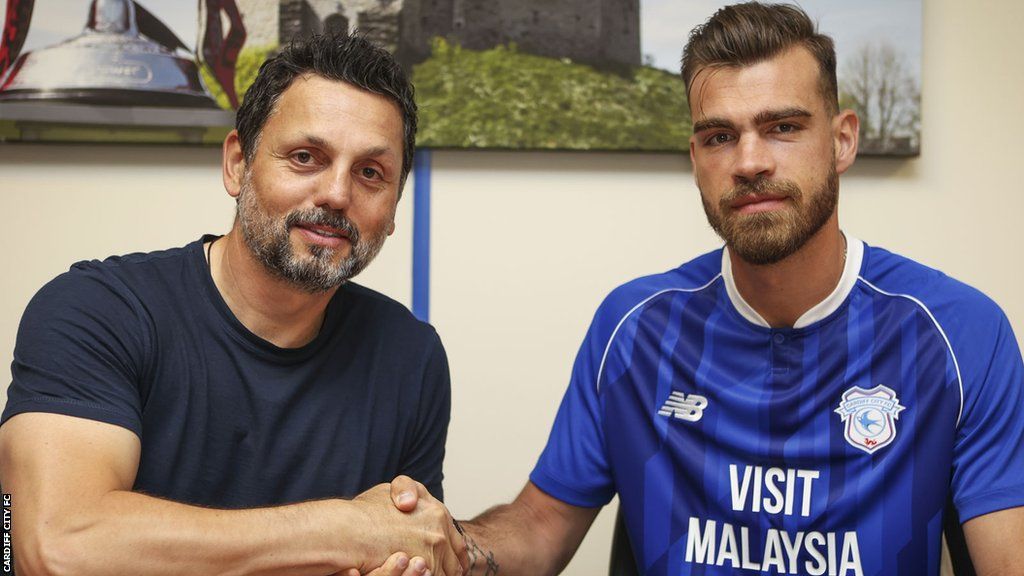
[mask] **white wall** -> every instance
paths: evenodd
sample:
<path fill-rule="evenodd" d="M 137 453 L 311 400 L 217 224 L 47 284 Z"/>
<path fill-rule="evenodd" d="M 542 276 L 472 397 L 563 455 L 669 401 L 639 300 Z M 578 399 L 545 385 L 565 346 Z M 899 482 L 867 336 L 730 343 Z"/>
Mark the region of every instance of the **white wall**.
<path fill-rule="evenodd" d="M 610 288 L 635 276 L 672 267 L 718 244 L 705 223 L 687 159 L 670 155 L 440 151 L 434 153 L 432 318 L 448 348 L 453 378 L 453 414 L 446 467 L 448 503 L 458 517 L 472 516 L 495 503 L 512 498 L 523 484 L 542 447 L 567 380 L 573 356 L 596 305 Z M 971 3 L 954 0 L 927 0 L 924 10 L 923 137 L 921 158 L 910 160 L 861 159 L 842 181 L 841 214 L 844 228 L 868 242 L 894 249 L 974 284 L 1001 303 L 1021 337 L 1024 333 L 1024 280 L 1020 272 L 1024 242 L 1024 188 L 1016 171 L 1024 157 L 1024 36 L 1024 4 L 1009 0 Z M 0 365 L 9 366 L 18 318 L 37 288 L 76 260 L 185 244 L 205 232 L 223 232 L 231 222 L 233 203 L 221 189 L 218 149 L 21 145 L 0 145 L 0 245 L 6 248 L 8 262 L 0 279 Z M 401 201 L 397 232 L 361 280 L 408 304 L 411 290 L 411 197 Z M 605 573 L 612 513 L 604 512 L 568 571 L 575 576 Z"/>

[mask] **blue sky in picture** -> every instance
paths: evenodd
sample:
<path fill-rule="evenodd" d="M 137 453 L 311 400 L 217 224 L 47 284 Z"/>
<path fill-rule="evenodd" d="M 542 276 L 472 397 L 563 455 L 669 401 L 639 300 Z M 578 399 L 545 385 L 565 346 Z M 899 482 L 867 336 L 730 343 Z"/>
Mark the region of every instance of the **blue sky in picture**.
<path fill-rule="evenodd" d="M 855 52 L 863 46 L 874 42 L 885 41 L 905 56 L 908 70 L 920 82 L 922 0 L 804 0 L 798 3 L 819 25 L 819 29 L 835 39 L 841 74 L 844 56 Z M 644 55 L 653 58 L 653 63 L 657 68 L 678 72 L 682 49 L 692 28 L 705 21 L 720 7 L 729 3 L 715 0 L 641 0 L 641 48 Z"/>

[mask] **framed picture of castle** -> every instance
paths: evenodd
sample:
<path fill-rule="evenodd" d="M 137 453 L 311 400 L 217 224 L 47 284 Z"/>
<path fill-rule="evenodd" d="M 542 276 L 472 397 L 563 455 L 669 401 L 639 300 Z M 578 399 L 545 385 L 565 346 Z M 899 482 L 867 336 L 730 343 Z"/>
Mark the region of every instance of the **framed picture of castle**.
<path fill-rule="evenodd" d="M 819 30 L 833 38 L 837 50 L 840 106 L 856 110 L 861 120 L 860 154 L 865 155 L 888 156 L 917 156 L 920 148 L 921 24 L 922 0 L 802 0 L 796 3 L 818 23 Z M 642 62 L 658 69 L 678 72 L 682 48 L 689 30 L 703 22 L 720 7 L 731 2 L 717 0 L 641 0 Z"/>
<path fill-rule="evenodd" d="M 199 0 L 195 3 L 172 0 L 8 0 L 0 56 L 0 141 L 90 141 L 219 143 L 233 122 L 233 113 L 263 60 L 285 42 L 316 32 L 358 30 L 391 51 L 412 75 L 421 112 L 420 146 L 445 148 L 682 151 L 688 146 L 690 118 L 678 66 L 687 32 L 727 2 L 702 0 Z M 857 109 L 862 119 L 862 151 L 869 154 L 905 156 L 918 154 L 920 137 L 921 0 L 805 0 L 802 5 L 837 42 L 842 106 Z"/>

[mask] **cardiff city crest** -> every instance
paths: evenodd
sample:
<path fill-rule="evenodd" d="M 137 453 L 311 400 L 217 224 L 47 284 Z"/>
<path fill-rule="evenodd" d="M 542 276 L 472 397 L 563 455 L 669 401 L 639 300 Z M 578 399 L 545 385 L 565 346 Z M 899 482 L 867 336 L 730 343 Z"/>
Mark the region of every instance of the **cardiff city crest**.
<path fill-rule="evenodd" d="M 900 412 L 906 408 L 900 405 L 896 393 L 885 385 L 879 385 L 867 391 L 859 386 L 852 387 L 843 393 L 841 402 L 835 412 L 839 414 L 845 425 L 845 437 L 848 443 L 870 454 L 891 443 L 896 435 L 896 422 Z"/>

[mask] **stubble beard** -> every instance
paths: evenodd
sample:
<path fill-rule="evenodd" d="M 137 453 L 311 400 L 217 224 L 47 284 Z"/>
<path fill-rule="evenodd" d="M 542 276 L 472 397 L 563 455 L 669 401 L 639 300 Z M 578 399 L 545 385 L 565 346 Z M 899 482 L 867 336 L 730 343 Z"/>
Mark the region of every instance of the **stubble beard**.
<path fill-rule="evenodd" d="M 324 209 L 311 209 L 291 211 L 287 216 L 276 218 L 266 212 L 261 205 L 250 176 L 247 172 L 243 179 L 237 204 L 237 212 L 244 241 L 257 260 L 274 276 L 290 283 L 307 293 L 321 293 L 337 287 L 360 273 L 375 257 L 382 247 L 387 235 L 383 230 L 377 235 L 363 238 L 353 223 L 340 213 Z M 335 262 L 337 250 L 319 245 L 307 245 L 308 255 L 297 254 L 292 245 L 290 233 L 291 229 L 298 224 L 328 226 L 346 231 L 351 248 L 349 255 Z"/>
<path fill-rule="evenodd" d="M 805 195 L 797 184 L 789 180 L 770 180 L 762 178 L 738 185 L 721 198 L 716 209 L 702 193 L 701 198 L 710 225 L 725 242 L 730 251 L 749 263 L 757 265 L 766 265 L 778 263 L 796 252 L 826 224 L 835 211 L 838 201 L 838 176 L 834 161 L 829 169 L 825 182 L 805 202 Z M 730 205 L 743 196 L 765 194 L 784 197 L 793 204 L 794 208 L 747 214 L 737 214 Z"/>

